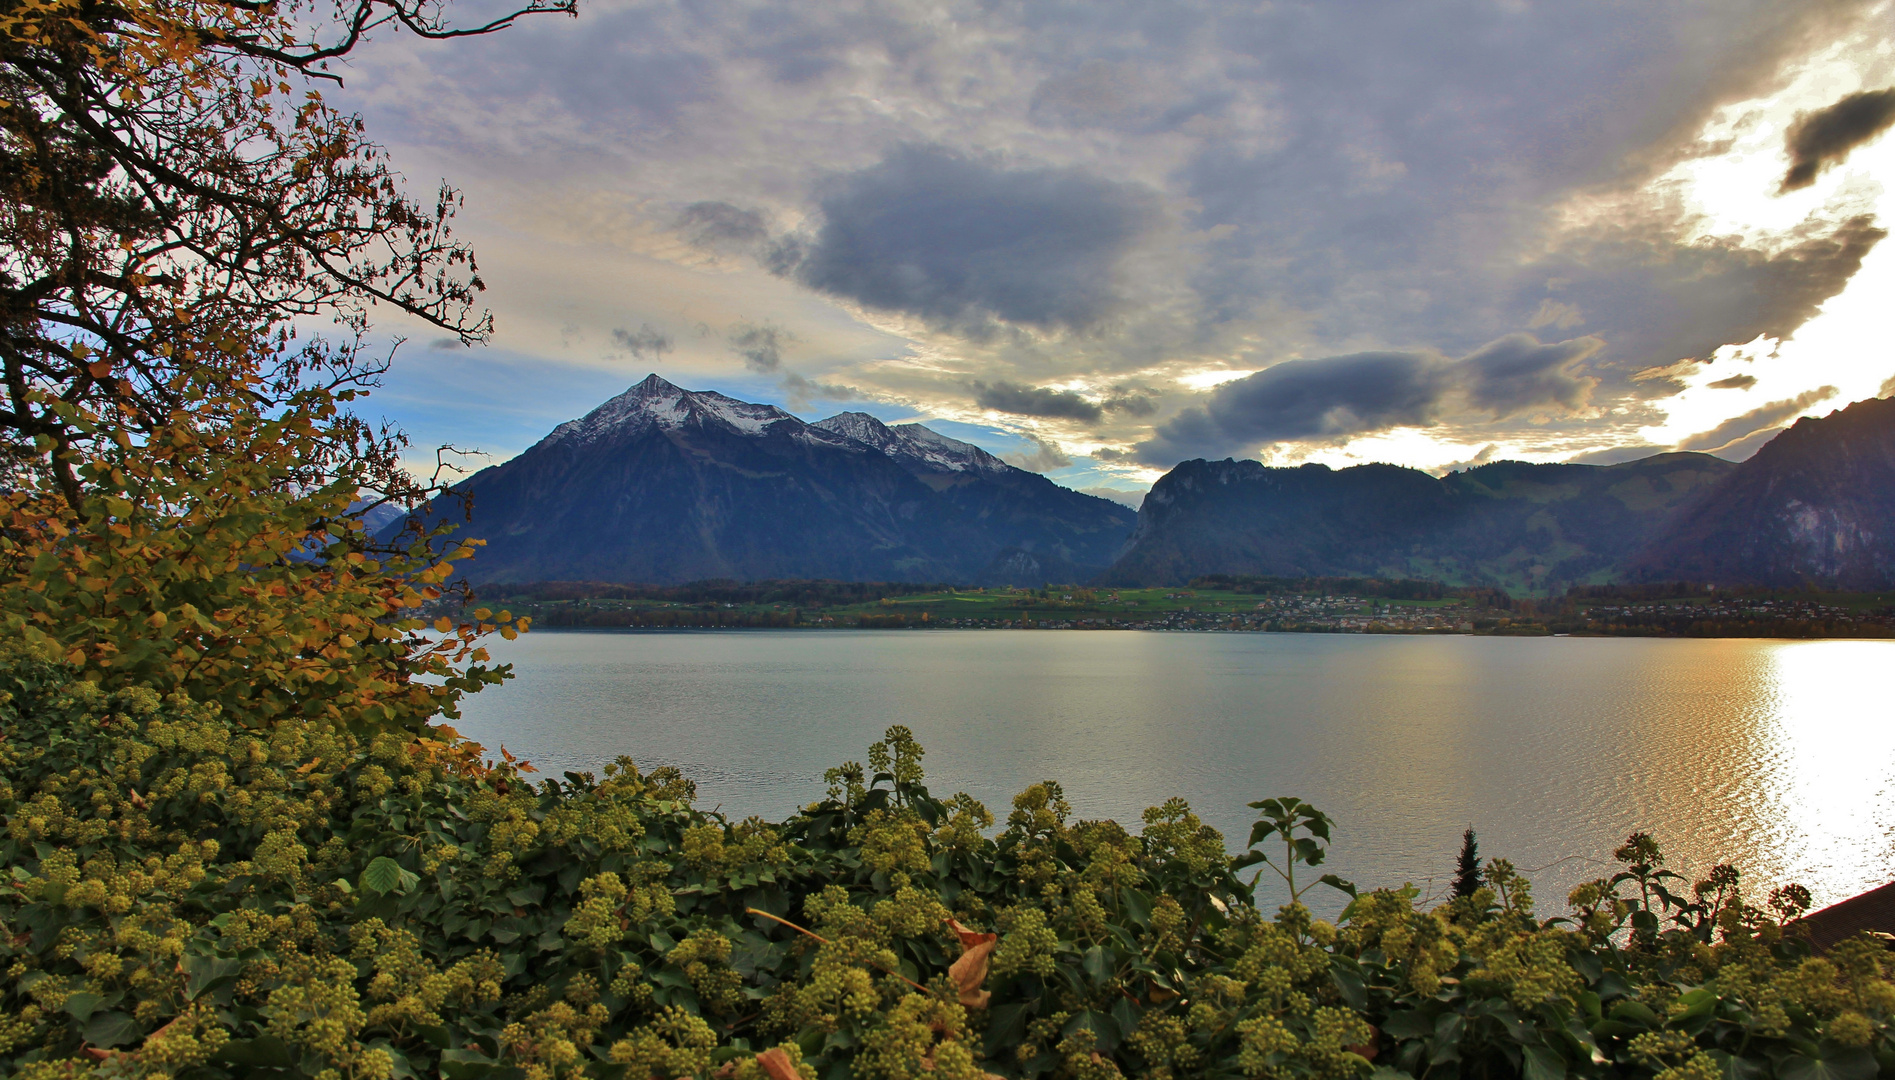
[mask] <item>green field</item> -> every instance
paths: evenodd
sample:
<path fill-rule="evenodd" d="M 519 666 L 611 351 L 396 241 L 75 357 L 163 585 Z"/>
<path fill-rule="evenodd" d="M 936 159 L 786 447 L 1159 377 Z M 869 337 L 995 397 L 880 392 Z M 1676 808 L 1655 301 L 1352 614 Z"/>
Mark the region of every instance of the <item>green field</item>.
<path fill-rule="evenodd" d="M 945 588 L 826 603 L 778 599 L 662 599 L 655 597 L 587 597 L 551 600 L 525 595 L 506 596 L 504 586 L 483 591 L 483 603 L 502 603 L 544 625 L 902 626 L 1055 625 L 1115 626 L 1186 622 L 1193 625 L 1238 625 L 1260 629 L 1266 624 L 1301 624 L 1308 621 L 1442 619 L 1473 606 L 1467 599 L 1396 600 L 1317 592 L 1258 595 L 1227 590 L 1178 588 L 1102 589 L 1070 586 L 1041 589 L 999 588 Z"/>

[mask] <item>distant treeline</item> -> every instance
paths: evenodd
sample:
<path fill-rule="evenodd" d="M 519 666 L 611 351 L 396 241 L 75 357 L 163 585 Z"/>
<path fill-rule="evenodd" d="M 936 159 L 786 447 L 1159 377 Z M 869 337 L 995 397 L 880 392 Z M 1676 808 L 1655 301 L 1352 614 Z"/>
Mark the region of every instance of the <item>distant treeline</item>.
<path fill-rule="evenodd" d="M 710 579 L 673 586 L 554 581 L 519 584 L 486 584 L 476 589 L 482 600 L 572 601 L 593 599 L 685 603 L 785 604 L 814 607 L 838 606 L 872 602 L 881 598 L 953 590 L 954 586 L 939 583 L 851 582 L 821 579 L 795 579 L 740 582 L 733 579 Z"/>
<path fill-rule="evenodd" d="M 533 619 L 537 626 L 567 628 L 650 628 L 657 629 L 722 628 L 791 628 L 815 626 L 837 628 L 894 629 L 935 625 L 923 614 L 894 614 L 866 613 L 829 617 L 796 609 L 773 612 L 752 612 L 687 608 L 655 609 L 563 607 L 546 610 Z"/>
<path fill-rule="evenodd" d="M 1512 598 L 1504 590 L 1490 586 L 1451 586 L 1439 581 L 1426 579 L 1385 579 L 1369 577 L 1291 577 L 1217 574 L 1194 578 L 1189 583 L 1190 588 L 1226 591 L 1256 595 L 1309 594 L 1314 593 L 1400 600 L 1466 599 L 1480 606 L 1506 610 L 1513 606 Z"/>
<path fill-rule="evenodd" d="M 1721 586 L 1712 584 L 1681 582 L 1577 586 L 1568 590 L 1565 598 L 1573 600 L 1612 600 L 1640 602 L 1674 599 L 1749 597 L 1804 593 L 1813 595 L 1819 591 L 1814 586 L 1778 587 L 1754 585 Z"/>

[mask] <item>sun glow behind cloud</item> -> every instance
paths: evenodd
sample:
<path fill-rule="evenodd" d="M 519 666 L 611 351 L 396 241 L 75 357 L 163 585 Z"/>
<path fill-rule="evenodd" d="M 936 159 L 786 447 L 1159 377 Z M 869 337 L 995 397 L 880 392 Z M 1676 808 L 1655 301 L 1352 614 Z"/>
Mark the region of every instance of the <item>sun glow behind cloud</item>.
<path fill-rule="evenodd" d="M 1552 461 L 1703 440 L 1735 418 L 1833 386 L 1797 409 L 1819 412 L 1874 393 L 1895 366 L 1876 345 L 1874 299 L 1895 270 L 1856 215 L 1886 222 L 1887 136 L 1789 196 L 1774 195 L 1796 114 L 1893 82 L 1888 0 L 1809 5 L 1723 0 L 1713 20 L 1688 4 L 1616 11 L 1467 5 L 1362 24 L 1348 6 L 1177 4 L 1153 36 L 1138 5 L 1025 12 L 969 0 L 938 4 L 891 0 L 874 21 L 818 6 L 759 21 L 745 4 L 588 0 L 577 27 L 546 22 L 450 51 L 388 36 L 347 88 L 412 176 L 448 175 L 468 185 L 466 235 L 480 246 L 500 329 L 494 345 L 524 372 L 571 371 L 540 396 L 547 426 L 595 406 L 596 385 L 634 382 L 648 372 L 817 417 L 846 407 L 948 423 L 996 451 L 1031 446 L 1059 483 L 1142 486 L 1182 457 L 1258 456 L 1277 464 L 1389 461 L 1432 469 L 1501 458 Z M 1385 351 L 1428 353 L 1451 365 L 1501 339 L 1530 334 L 1541 346 L 1596 337 L 1598 354 L 1502 400 L 1445 375 L 1432 400 L 1374 413 L 1375 379 L 1323 378 L 1308 412 L 1341 420 L 1286 432 L 1283 394 L 1244 397 L 1268 415 L 1153 446 L 1161 430 L 1261 370 Z M 474 442 L 506 456 L 531 438 L 442 363 L 431 391 L 407 378 L 395 421 L 414 423 L 417 443 Z M 1724 347 L 1724 355 L 1659 384 L 1632 373 Z"/>
<path fill-rule="evenodd" d="M 1821 107 L 1850 93 L 1886 84 L 1895 68 L 1895 48 L 1884 38 L 1843 41 L 1794 71 L 1782 91 L 1768 98 L 1737 103 L 1722 109 L 1700 135 L 1705 143 L 1727 145 L 1722 153 L 1684 161 L 1652 185 L 1653 194 L 1674 196 L 1698 218 L 1696 232 L 1703 239 L 1739 236 L 1750 246 L 1768 249 L 1790 246 L 1815 223 L 1828 227 L 1867 214 L 1885 225 L 1895 218 L 1895 202 L 1885 181 L 1895 177 L 1895 138 L 1884 133 L 1803 189 L 1776 194 L 1785 167 L 1784 136 L 1799 112 Z M 1808 398 L 1809 403 L 1784 419 L 1822 414 L 1856 400 L 1878 396 L 1885 381 L 1895 374 L 1895 352 L 1890 345 L 1889 297 L 1895 296 L 1895 251 L 1884 242 L 1872 250 L 1846 288 L 1786 342 L 1767 339 L 1725 346 L 1709 364 L 1691 365 L 1677 374 L 1688 389 L 1659 403 L 1666 417 L 1638 432 L 1646 442 L 1667 446 L 1711 429 L 1748 408 Z M 1740 391 L 1714 384 L 1745 375 L 1756 381 Z"/>
<path fill-rule="evenodd" d="M 1543 438 L 1470 439 L 1467 432 L 1408 428 L 1367 434 L 1335 446 L 1281 446 L 1263 456 L 1279 466 L 1313 462 L 1339 467 L 1382 461 L 1438 472 L 1487 460 L 1559 461 L 1627 446 L 1680 447 L 1746 456 L 1798 416 L 1819 415 L 1880 393 L 1895 374 L 1888 299 L 1895 295 L 1895 246 L 1876 244 L 1848 284 L 1789 338 L 1728 343 L 1707 363 L 1681 362 L 1662 373 L 1685 389 L 1645 404 L 1642 417 L 1619 427 L 1617 439 L 1606 443 L 1597 428 L 1576 438 L 1548 423 Z M 1696 138 L 1712 151 L 1684 159 L 1633 194 L 1579 197 L 1559 212 L 1568 231 L 1611 227 L 1629 214 L 1672 213 L 1689 221 L 1691 238 L 1705 244 L 1738 243 L 1750 250 L 1775 254 L 1865 216 L 1885 227 L 1895 219 L 1895 134 L 1886 133 L 1853 151 L 1846 162 L 1824 171 L 1810 187 L 1777 194 L 1786 166 L 1785 135 L 1801 113 L 1822 108 L 1853 92 L 1883 87 L 1895 80 L 1895 45 L 1877 31 L 1895 10 L 1889 3 L 1863 22 L 1870 29 L 1835 44 L 1787 71 L 1774 93 L 1719 108 Z M 1767 413 L 1775 422 L 1750 437 L 1707 441 L 1710 434 L 1753 411 Z M 1203 390 L 1225 380 L 1205 380 Z"/>

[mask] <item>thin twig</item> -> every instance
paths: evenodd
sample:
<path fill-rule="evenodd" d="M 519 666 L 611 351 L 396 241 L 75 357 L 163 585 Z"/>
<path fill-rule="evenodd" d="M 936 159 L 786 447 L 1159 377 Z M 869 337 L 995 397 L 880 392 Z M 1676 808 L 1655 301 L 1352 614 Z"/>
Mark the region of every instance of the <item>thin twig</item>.
<path fill-rule="evenodd" d="M 747 906 L 746 913 L 769 919 L 807 936 L 825 945 L 833 945 L 831 941 L 795 923 L 765 911 Z M 934 990 L 909 978 L 897 971 L 868 959 L 869 964 L 932 996 L 942 997 Z"/>

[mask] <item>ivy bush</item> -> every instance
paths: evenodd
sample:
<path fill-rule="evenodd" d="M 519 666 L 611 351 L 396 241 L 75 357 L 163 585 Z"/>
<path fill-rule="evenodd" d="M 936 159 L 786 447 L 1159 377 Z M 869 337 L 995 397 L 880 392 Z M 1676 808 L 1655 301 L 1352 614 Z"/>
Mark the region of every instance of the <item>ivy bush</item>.
<path fill-rule="evenodd" d="M 484 768 L 468 745 L 317 720 L 247 726 L 182 694 L 85 682 L 59 661 L 0 659 L 0 807 L 8 881 L 0 893 L 0 1073 L 16 1077 L 121 1076 L 342 1078 L 857 1080 L 1156 1077 L 1471 1078 L 1656 1077 L 1660 1080 L 1864 1080 L 1895 1065 L 1889 954 L 1866 937 L 1815 957 L 1791 924 L 1809 897 L 1789 887 L 1754 907 L 1727 866 L 1688 886 L 1644 835 L 1618 850 L 1623 872 L 1574 891 L 1569 916 L 1539 920 L 1526 881 L 1504 861 L 1489 862 L 1474 894 L 1422 911 L 1414 888 L 1363 890 L 1317 873 L 1331 822 L 1297 799 L 1262 800 L 1248 851 L 1237 857 L 1180 799 L 1147 811 L 1136 834 L 1114 822 L 1077 820 L 1054 782 L 1020 793 L 1003 823 L 967 794 L 939 800 L 923 786 L 922 749 L 898 726 L 858 764 L 832 769 L 824 796 L 785 822 L 732 821 L 694 807 L 689 779 L 631 764 L 537 781 L 512 764 Z M 1252 906 L 1256 872 L 1279 872 L 1295 899 L 1271 915 Z M 1314 918 L 1301 900 L 1310 888 L 1344 888 L 1353 898 L 1335 924 Z"/>

